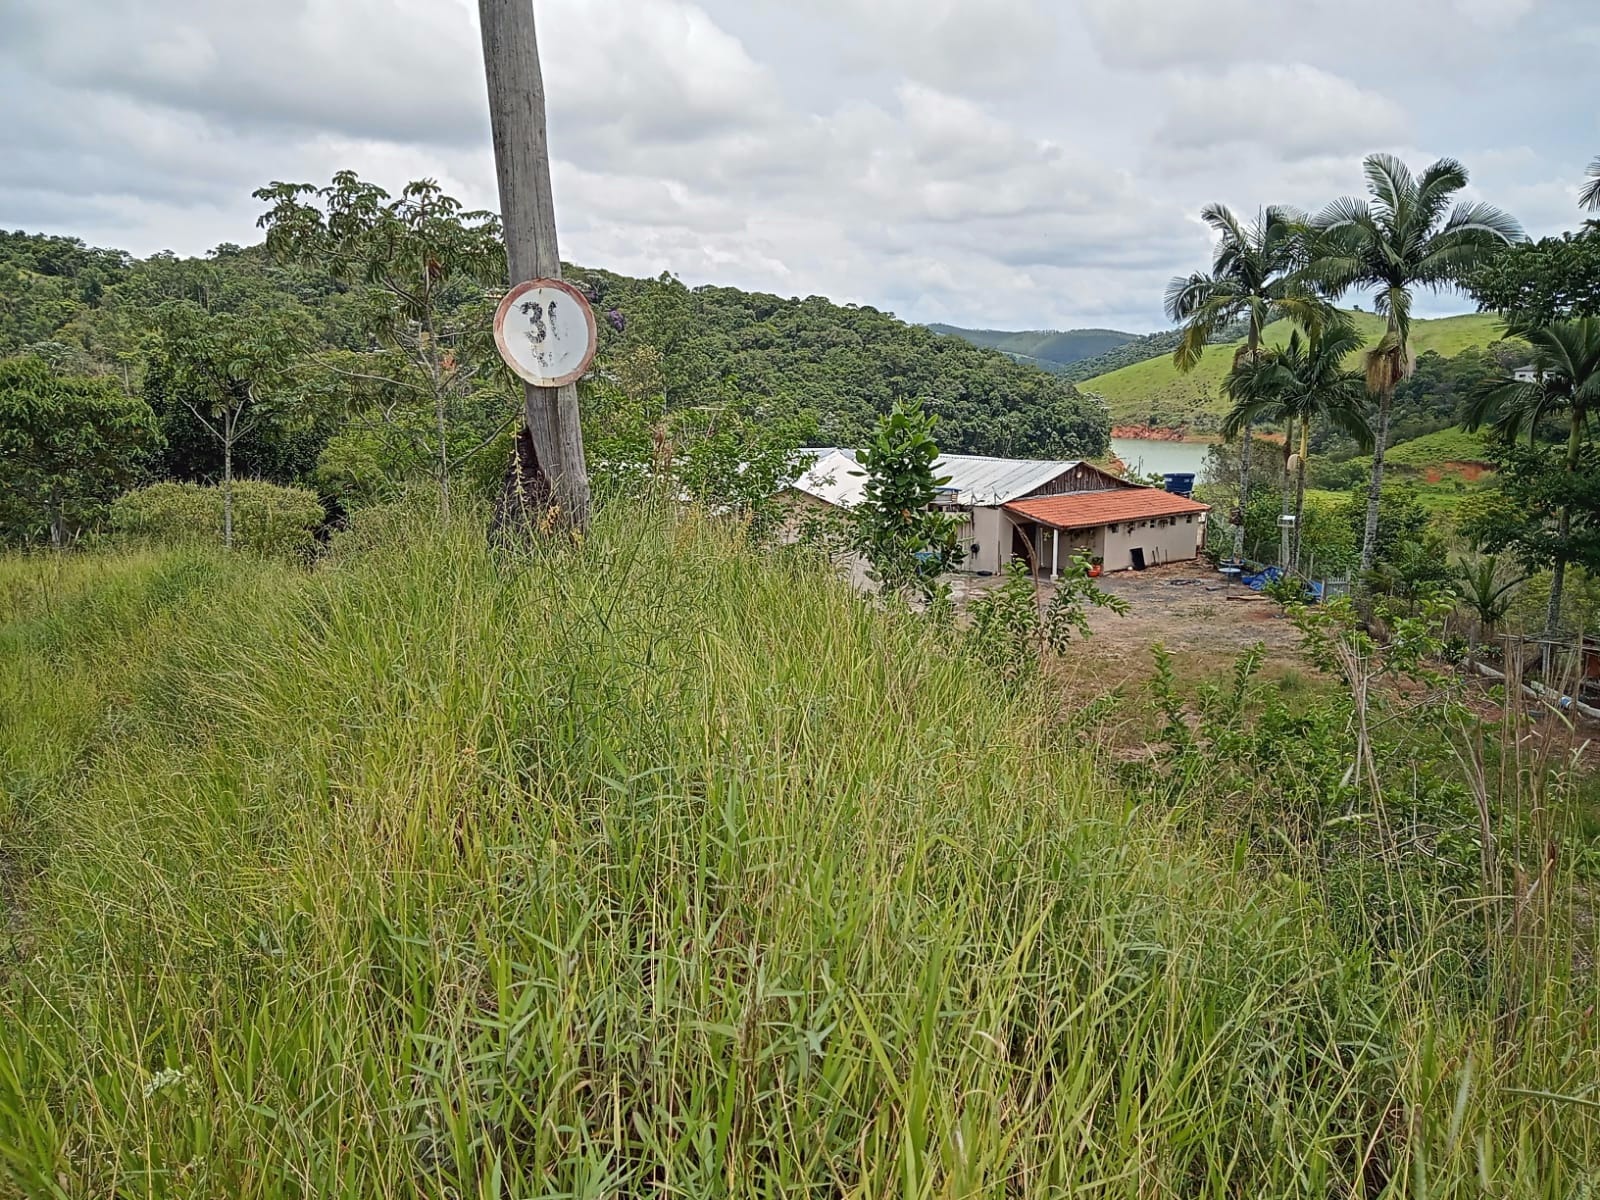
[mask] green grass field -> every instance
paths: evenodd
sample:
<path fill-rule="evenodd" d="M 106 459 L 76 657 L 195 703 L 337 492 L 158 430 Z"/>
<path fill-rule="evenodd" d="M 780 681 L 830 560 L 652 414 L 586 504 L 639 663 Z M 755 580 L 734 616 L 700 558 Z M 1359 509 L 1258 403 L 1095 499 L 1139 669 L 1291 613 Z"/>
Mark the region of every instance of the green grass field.
<path fill-rule="evenodd" d="M 1222 415 L 1228 406 L 1220 388 L 1239 344 L 1209 346 L 1199 365 L 1190 374 L 1179 373 L 1168 355 L 1144 361 L 1080 383 L 1079 389 L 1105 397 L 1114 422 L 1137 422 L 1169 427 L 1193 421 L 1199 414 Z M 1419 320 L 1413 325 L 1412 350 L 1417 355 L 1433 350 L 1448 358 L 1470 347 L 1487 345 L 1501 338 L 1501 321 L 1493 314 L 1471 314 L 1435 320 Z M 1370 343 L 1381 335 L 1384 321 L 1372 313 L 1351 313 Z M 1287 340 L 1292 327 L 1287 321 L 1268 326 L 1265 335 L 1267 343 L 1278 345 Z"/>
<path fill-rule="evenodd" d="M 1448 463 L 1484 464 L 1489 461 L 1489 439 L 1483 432 L 1471 433 L 1456 427 L 1439 431 L 1390 446 L 1385 456 L 1386 463 L 1404 467 L 1429 468 Z"/>
<path fill-rule="evenodd" d="M 1131 792 L 1043 689 L 1007 693 L 937 626 L 876 610 L 806 556 L 753 553 L 734 528 L 613 508 L 587 540 L 508 560 L 489 554 L 479 525 L 448 528 L 403 513 L 361 530 L 313 570 L 186 550 L 0 560 L 0 1196 L 31 1197 L 1416 1197 L 1581 1197 L 1600 1180 L 1596 1034 L 1561 975 L 1528 974 L 1511 1011 L 1476 995 L 1471 964 L 1446 951 L 1346 945 L 1307 880 L 1255 868 L 1248 845 L 1198 835 L 1172 791 Z"/>

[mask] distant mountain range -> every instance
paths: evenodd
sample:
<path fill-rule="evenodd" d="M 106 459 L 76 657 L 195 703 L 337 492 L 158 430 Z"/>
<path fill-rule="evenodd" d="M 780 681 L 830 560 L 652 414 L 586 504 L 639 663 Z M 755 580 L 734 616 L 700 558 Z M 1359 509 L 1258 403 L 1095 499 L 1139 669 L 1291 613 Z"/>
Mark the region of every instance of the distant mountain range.
<path fill-rule="evenodd" d="M 1090 379 L 1140 362 L 1170 354 L 1178 344 L 1182 331 L 1175 329 L 1141 335 L 1109 329 L 1018 331 L 968 329 L 945 324 L 932 324 L 927 327 L 936 333 L 958 337 L 981 347 L 997 350 L 1019 362 L 1029 364 L 1074 382 Z M 1229 341 L 1242 334 L 1242 329 L 1221 330 L 1215 341 Z"/>
<path fill-rule="evenodd" d="M 1054 374 L 1063 374 L 1073 364 L 1102 356 L 1138 339 L 1138 335 L 1121 331 L 1101 329 L 1013 331 L 963 328 L 945 324 L 928 325 L 935 333 L 958 337 L 979 346 L 997 350 L 1020 362 L 1030 363 Z"/>

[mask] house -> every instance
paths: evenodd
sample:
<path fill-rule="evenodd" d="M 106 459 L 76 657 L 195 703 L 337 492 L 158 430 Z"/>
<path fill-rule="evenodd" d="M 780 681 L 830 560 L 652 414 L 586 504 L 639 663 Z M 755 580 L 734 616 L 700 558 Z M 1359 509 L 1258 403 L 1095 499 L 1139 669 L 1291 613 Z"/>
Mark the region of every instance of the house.
<path fill-rule="evenodd" d="M 964 570 L 997 574 L 1006 562 L 1019 558 L 1044 577 L 1055 577 L 1076 552 L 1098 557 L 1107 572 L 1195 558 L 1203 541 L 1208 505 L 1171 492 L 1137 485 L 1081 460 L 1018 460 L 947 454 L 936 461 L 936 474 L 949 477 L 936 506 L 964 518 L 957 538 L 965 554 Z M 816 461 L 787 491 L 795 507 L 850 509 L 860 502 L 865 480 L 853 449 L 816 448 L 802 452 Z"/>
<path fill-rule="evenodd" d="M 1513 372 L 1513 377 L 1516 382 L 1528 384 L 1539 382 L 1539 369 L 1535 366 L 1530 364 L 1517 367 Z"/>

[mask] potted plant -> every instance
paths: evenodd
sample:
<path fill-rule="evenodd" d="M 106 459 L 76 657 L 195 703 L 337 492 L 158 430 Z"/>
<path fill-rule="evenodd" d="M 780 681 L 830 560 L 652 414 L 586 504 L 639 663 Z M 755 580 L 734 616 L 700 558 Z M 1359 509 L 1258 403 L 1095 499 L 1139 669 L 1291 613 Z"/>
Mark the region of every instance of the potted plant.
<path fill-rule="evenodd" d="M 1103 556 L 1097 555 L 1093 555 L 1090 559 L 1090 563 L 1088 573 L 1089 577 L 1093 578 L 1101 576 L 1103 572 Z"/>

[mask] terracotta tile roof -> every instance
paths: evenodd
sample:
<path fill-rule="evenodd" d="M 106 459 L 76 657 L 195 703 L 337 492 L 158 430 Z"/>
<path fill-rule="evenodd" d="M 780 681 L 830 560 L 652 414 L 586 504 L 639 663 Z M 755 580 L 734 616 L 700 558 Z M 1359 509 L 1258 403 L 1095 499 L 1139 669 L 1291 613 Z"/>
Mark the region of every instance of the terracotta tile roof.
<path fill-rule="evenodd" d="M 1129 487 L 1031 498 L 1013 501 L 1003 506 L 1005 510 L 1044 525 L 1064 529 L 1092 528 L 1108 524 L 1209 512 L 1209 505 L 1155 488 Z"/>

